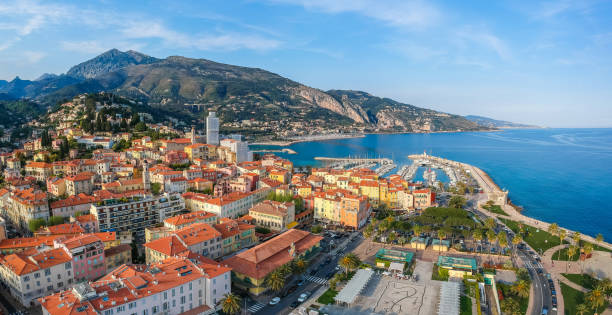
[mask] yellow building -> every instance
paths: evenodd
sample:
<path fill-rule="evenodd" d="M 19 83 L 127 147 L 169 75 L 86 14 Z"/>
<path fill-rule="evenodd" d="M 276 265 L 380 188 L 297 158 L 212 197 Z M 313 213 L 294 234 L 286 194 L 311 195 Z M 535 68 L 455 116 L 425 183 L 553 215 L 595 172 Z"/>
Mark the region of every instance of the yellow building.
<path fill-rule="evenodd" d="M 289 227 L 289 225 L 295 221 L 295 207 L 293 203 L 289 202 L 281 202 L 269 200 L 265 200 L 255 205 L 249 210 L 249 214 L 254 220 L 256 225 L 259 226 L 268 228 L 274 231 L 286 231 Z"/>

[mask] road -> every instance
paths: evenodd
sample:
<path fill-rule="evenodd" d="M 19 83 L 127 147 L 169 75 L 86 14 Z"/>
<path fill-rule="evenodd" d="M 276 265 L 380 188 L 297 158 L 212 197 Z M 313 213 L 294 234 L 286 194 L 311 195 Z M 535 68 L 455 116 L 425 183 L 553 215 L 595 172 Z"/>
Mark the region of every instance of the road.
<path fill-rule="evenodd" d="M 253 314 L 289 314 L 293 309 L 289 307 L 291 303 L 297 300 L 302 293 L 309 291 L 311 294 L 315 292 L 322 286 L 327 284 L 326 275 L 336 269 L 339 259 L 345 254 L 355 249 L 364 240 L 360 233 L 354 232 L 347 237 L 333 241 L 341 244 L 334 250 L 329 253 L 323 253 L 317 258 L 313 262 L 303 276 L 306 280 L 304 285 L 298 287 L 296 291 L 282 298 L 278 305 L 260 304 L 258 308 L 256 303 L 248 303 L 247 310 Z M 270 300 L 275 296 L 267 295 L 266 301 Z M 285 288 L 290 288 L 294 283 L 288 283 Z M 325 261 L 328 256 L 332 260 L 326 263 Z M 342 248 L 344 243 L 348 243 L 343 251 Z M 354 234 L 355 240 L 349 241 Z M 300 279 L 296 277 L 294 284 Z M 327 236 L 326 241 L 331 240 Z"/>
<path fill-rule="evenodd" d="M 558 313 L 552 310 L 552 296 L 548 281 L 545 275 L 546 271 L 540 262 L 535 261 L 533 256 L 526 250 L 522 250 L 518 249 L 517 256 L 522 260 L 523 264 L 528 271 L 534 287 L 534 295 L 529 297 L 534 300 L 532 311 L 532 315 L 541 315 L 544 306 L 548 308 L 548 314 L 556 315 Z M 478 199 L 482 199 L 482 194 L 478 194 L 473 197 L 468 199 L 467 204 L 468 209 L 484 222 L 488 216 L 477 208 Z M 497 218 L 498 226 L 494 229 L 498 232 L 504 227 Z M 508 229 L 508 236 L 510 241 L 514 236 L 512 230 Z M 542 273 L 537 273 L 539 269 Z"/>

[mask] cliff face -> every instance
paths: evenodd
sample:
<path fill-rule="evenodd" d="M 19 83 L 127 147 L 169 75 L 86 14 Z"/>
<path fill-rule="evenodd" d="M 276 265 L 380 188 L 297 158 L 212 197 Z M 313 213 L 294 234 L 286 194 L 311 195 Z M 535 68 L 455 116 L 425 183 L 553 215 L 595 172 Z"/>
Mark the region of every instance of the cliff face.
<path fill-rule="evenodd" d="M 308 104 L 324 108 L 341 115 L 349 118 L 355 122 L 365 124 L 370 123 L 370 121 L 362 108 L 351 103 L 346 99 L 341 102 L 339 102 L 329 95 L 319 90 L 301 85 L 299 87 L 290 89 L 293 95 L 304 99 Z"/>

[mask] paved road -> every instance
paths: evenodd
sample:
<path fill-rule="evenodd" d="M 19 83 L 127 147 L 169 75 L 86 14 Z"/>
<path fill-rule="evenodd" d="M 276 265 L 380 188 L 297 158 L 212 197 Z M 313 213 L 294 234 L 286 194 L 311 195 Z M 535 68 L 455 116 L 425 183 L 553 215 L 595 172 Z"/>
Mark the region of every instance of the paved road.
<path fill-rule="evenodd" d="M 282 298 L 280 303 L 274 306 L 267 304 L 259 303 L 261 304 L 252 303 L 247 306 L 247 309 L 256 314 L 289 314 L 293 309 L 289 308 L 290 304 L 297 300 L 300 295 L 307 291 L 314 293 L 322 286 L 327 284 L 326 276 L 329 272 L 334 271 L 338 265 L 338 261 L 344 254 L 353 250 L 363 241 L 363 237 L 358 233 L 353 233 L 356 237 L 354 241 L 348 243 L 345 250 L 336 255 L 332 255 L 337 251 L 335 249 L 330 253 L 322 253 L 309 268 L 304 275 L 306 282 L 303 286 L 298 287 L 296 291 Z M 335 241 L 335 243 L 339 243 L 347 242 L 350 236 Z M 327 257 L 331 257 L 331 261 L 327 263 L 325 261 Z M 269 301 L 273 296 L 268 295 L 265 300 Z M 289 288 L 292 284 L 288 284 L 285 288 Z M 311 274 L 312 269 L 316 271 L 314 274 Z M 338 246 L 337 250 L 340 250 L 342 246 Z M 329 242 L 329 237 L 325 239 Z"/>

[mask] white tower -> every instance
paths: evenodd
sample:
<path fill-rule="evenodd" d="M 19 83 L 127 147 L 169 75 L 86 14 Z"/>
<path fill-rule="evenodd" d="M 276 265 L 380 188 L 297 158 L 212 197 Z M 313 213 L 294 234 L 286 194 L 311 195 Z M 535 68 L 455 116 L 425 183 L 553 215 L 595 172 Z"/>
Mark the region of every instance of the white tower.
<path fill-rule="evenodd" d="M 194 144 L 196 143 L 195 128 L 195 126 L 192 126 L 191 131 L 191 143 Z"/>
<path fill-rule="evenodd" d="M 207 118 L 206 129 L 207 134 L 206 135 L 207 140 L 207 144 L 218 145 L 219 145 L 219 118 L 217 117 L 215 112 L 209 112 L 209 114 Z"/>
<path fill-rule="evenodd" d="M 144 190 L 150 190 L 151 187 L 150 186 L 149 169 L 147 160 L 145 158 L 143 165 L 143 174 L 142 174 Z"/>

